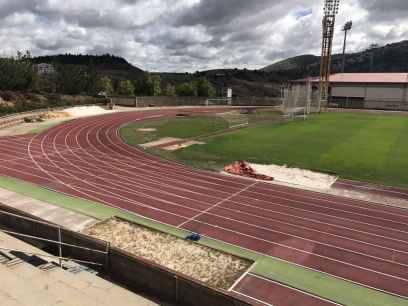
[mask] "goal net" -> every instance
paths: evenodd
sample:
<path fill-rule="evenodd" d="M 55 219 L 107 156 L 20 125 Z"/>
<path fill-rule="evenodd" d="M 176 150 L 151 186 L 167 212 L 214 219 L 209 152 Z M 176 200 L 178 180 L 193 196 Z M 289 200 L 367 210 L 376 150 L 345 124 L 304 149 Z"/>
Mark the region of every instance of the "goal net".
<path fill-rule="evenodd" d="M 232 104 L 232 99 L 230 98 L 213 98 L 211 99 L 207 99 L 206 102 L 206 106 L 220 106 L 218 105 L 227 106 L 231 106 Z"/>
<path fill-rule="evenodd" d="M 316 113 L 320 112 L 319 97 L 319 92 L 318 88 L 313 87 L 311 82 L 306 82 L 308 83 L 291 84 L 283 89 L 283 97 L 282 110 L 285 115 L 291 119 L 295 119 L 297 117 L 302 117 L 307 118 L 308 114 Z"/>
<path fill-rule="evenodd" d="M 230 129 L 235 128 L 245 127 L 249 125 L 249 119 L 247 115 L 243 114 L 238 111 L 233 111 L 229 112 L 223 113 L 218 114 L 218 116 L 223 118 L 224 120 L 228 122 L 228 125 Z"/>

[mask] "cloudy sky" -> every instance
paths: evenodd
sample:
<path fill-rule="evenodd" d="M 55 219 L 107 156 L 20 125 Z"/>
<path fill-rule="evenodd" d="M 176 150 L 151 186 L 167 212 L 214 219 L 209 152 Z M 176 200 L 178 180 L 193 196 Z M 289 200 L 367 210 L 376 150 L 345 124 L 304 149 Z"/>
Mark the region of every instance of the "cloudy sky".
<path fill-rule="evenodd" d="M 35 55 L 55 54 L 68 52 L 97 54 L 110 53 L 124 57 L 130 62 L 143 69 L 151 71 L 192 71 L 216 68 L 244 68 L 257 69 L 287 57 L 303 54 L 319 54 L 320 30 L 323 0 L 0 0 L 0 55 L 12 55 L 17 50 L 29 50 Z M 350 37 L 349 51 L 362 50 L 372 43 L 384 44 L 408 39 L 408 0 L 341 0 L 341 7 L 338 17 L 334 51 L 340 52 L 342 43 L 341 25 L 351 18 L 354 22 L 354 28 Z"/>

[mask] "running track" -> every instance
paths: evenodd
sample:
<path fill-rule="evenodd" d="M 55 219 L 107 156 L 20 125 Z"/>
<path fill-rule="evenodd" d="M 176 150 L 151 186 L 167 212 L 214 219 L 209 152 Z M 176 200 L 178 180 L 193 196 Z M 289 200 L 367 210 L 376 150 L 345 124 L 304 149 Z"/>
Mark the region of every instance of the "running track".
<path fill-rule="evenodd" d="M 174 162 L 165 161 L 124 144 L 118 135 L 118 129 L 128 122 L 176 115 L 174 109 L 164 111 L 119 113 L 75 120 L 53 128 L 39 135 L 29 135 L 0 138 L 0 174 L 18 178 L 64 193 L 96 201 L 119 208 L 178 227 L 199 232 L 207 236 L 319 271 L 403 297 L 408 297 L 408 211 L 402 209 L 316 193 L 255 181 L 192 169 Z M 294 305 L 338 305 L 331 302 L 295 290 L 248 273 L 230 292 L 257 305 L 289 306 Z M 190 112 L 212 112 L 221 110 L 207 108 L 202 110 L 195 109 Z"/>

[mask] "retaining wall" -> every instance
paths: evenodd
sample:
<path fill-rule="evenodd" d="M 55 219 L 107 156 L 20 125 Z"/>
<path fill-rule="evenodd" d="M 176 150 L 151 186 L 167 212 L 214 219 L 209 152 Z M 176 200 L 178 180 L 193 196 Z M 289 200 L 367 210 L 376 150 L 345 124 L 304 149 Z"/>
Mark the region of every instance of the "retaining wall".
<path fill-rule="evenodd" d="M 148 96 L 144 97 L 111 97 L 113 103 L 120 106 L 141 107 L 158 106 L 156 107 L 167 106 L 202 106 L 206 105 L 207 98 L 203 97 L 181 97 L 159 96 Z M 234 97 L 232 100 L 232 105 L 239 106 L 276 106 L 281 104 L 281 99 L 273 97 Z"/>
<path fill-rule="evenodd" d="M 103 241 L 78 233 L 62 229 L 62 242 L 102 251 L 109 250 L 107 257 L 103 254 L 63 245 L 63 257 L 69 257 L 75 259 L 96 262 L 104 265 L 103 273 L 110 279 L 137 293 L 141 292 L 178 305 L 193 306 L 250 306 L 250 304 L 231 296 L 227 292 L 211 288 L 200 282 L 138 257 L 116 248 Z M 50 224 L 39 224 L 33 221 L 25 220 L 21 218 L 0 213 L 0 229 L 10 230 L 24 234 L 52 240 L 58 240 L 58 229 Z M 24 240 L 41 248 L 54 255 L 58 256 L 58 247 L 50 242 L 38 241 L 25 238 Z M 10 207 L 0 204 L 0 211 L 5 211 L 35 219 L 39 219 Z"/>

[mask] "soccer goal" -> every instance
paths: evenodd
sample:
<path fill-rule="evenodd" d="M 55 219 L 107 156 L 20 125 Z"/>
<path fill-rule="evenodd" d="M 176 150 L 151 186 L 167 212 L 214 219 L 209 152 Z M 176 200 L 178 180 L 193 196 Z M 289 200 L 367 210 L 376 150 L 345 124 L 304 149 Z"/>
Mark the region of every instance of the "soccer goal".
<path fill-rule="evenodd" d="M 293 120 L 297 117 L 303 117 L 305 120 L 309 114 L 316 113 L 320 112 L 319 99 L 319 93 L 318 89 L 313 87 L 311 82 L 303 83 L 291 84 L 283 88 L 283 96 L 282 111 L 288 118 Z"/>
<path fill-rule="evenodd" d="M 232 88 L 223 88 L 222 93 L 222 97 L 218 98 L 214 98 L 208 99 L 206 101 L 206 106 L 212 106 L 223 105 L 232 106 Z"/>
<path fill-rule="evenodd" d="M 211 98 L 206 100 L 206 106 L 231 106 L 232 104 L 232 99 L 230 98 Z"/>
<path fill-rule="evenodd" d="M 230 112 L 222 113 L 218 114 L 218 116 L 222 117 L 228 124 L 229 129 L 245 127 L 249 125 L 249 119 L 247 115 L 245 114 L 240 113 L 240 111 L 232 111 Z"/>

